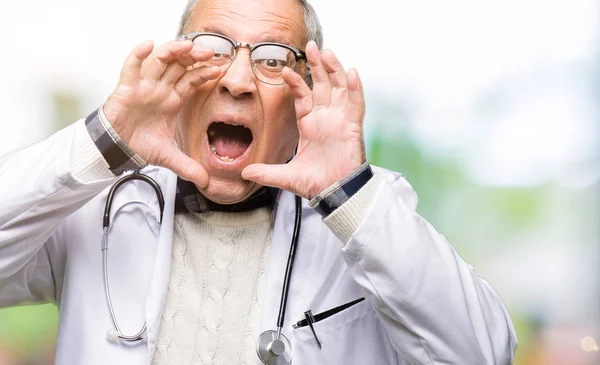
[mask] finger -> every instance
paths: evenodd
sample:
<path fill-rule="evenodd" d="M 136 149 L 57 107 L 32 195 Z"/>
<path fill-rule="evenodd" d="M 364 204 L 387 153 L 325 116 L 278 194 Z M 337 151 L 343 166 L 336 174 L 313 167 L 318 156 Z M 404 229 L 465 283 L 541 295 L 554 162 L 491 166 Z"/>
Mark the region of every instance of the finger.
<path fill-rule="evenodd" d="M 221 75 L 221 68 L 217 66 L 212 66 L 208 67 L 204 66 L 185 72 L 184 74 L 177 82 L 174 87 L 175 91 L 179 94 L 183 101 L 187 100 L 197 88 L 201 86 L 208 81 L 215 79 Z"/>
<path fill-rule="evenodd" d="M 199 62 L 206 62 L 212 58 L 214 54 L 214 49 L 199 48 L 198 46 L 194 46 L 189 53 L 178 56 L 177 61 L 183 66 L 187 68 Z"/>
<path fill-rule="evenodd" d="M 161 81 L 165 82 L 168 86 L 172 87 L 187 70 L 189 66 L 193 65 L 197 62 L 196 59 L 191 56 L 191 52 L 186 53 L 178 55 L 177 58 L 177 62 L 171 62 L 167 67 L 163 74 L 162 73 Z M 202 52 L 202 59 L 205 59 L 207 51 Z"/>
<path fill-rule="evenodd" d="M 150 40 L 148 40 L 135 47 L 125 60 L 123 67 L 121 71 L 120 78 L 121 82 L 125 84 L 130 84 L 138 80 L 140 76 L 140 70 L 142 66 L 144 60 L 149 56 L 152 51 L 153 47 L 153 42 Z"/>
<path fill-rule="evenodd" d="M 190 54 L 191 58 L 195 60 L 197 62 L 205 62 L 211 59 L 214 55 L 214 49 L 210 48 L 202 48 L 198 46 L 194 45 L 194 47 L 191 51 Z"/>
<path fill-rule="evenodd" d="M 314 106 L 325 106 L 330 104 L 331 96 L 331 86 L 328 73 L 325 68 L 322 62 L 321 53 L 314 41 L 310 41 L 306 47 L 306 55 L 310 66 L 313 83 Z"/>
<path fill-rule="evenodd" d="M 348 72 L 347 76 L 348 84 L 348 97 L 349 103 L 351 107 L 351 118 L 357 121 L 362 121 L 364 116 L 365 106 L 365 102 L 362 81 L 361 81 L 357 71 L 355 68 L 351 68 Z"/>
<path fill-rule="evenodd" d="M 329 74 L 329 77 L 332 87 L 337 88 L 347 88 L 346 73 L 339 60 L 331 50 L 325 50 L 322 54 L 322 58 L 323 64 L 326 70 Z"/>
<path fill-rule="evenodd" d="M 188 67 L 200 61 L 206 61 L 210 59 L 215 51 L 206 49 L 193 48 L 188 52 L 183 52 L 177 55 L 176 58 L 177 62 L 172 62 L 168 65 L 161 78 L 168 86 L 172 87 L 187 70 Z"/>
<path fill-rule="evenodd" d="M 297 119 L 301 119 L 312 111 L 313 107 L 313 99 L 312 92 L 309 87 L 299 74 L 287 67 L 285 67 L 282 75 L 285 83 L 289 86 L 294 98 L 296 115 Z"/>
<path fill-rule="evenodd" d="M 192 50 L 190 54 L 190 61 L 187 68 L 189 70 L 200 67 L 206 64 L 214 55 L 214 49 L 199 48 L 195 46 Z"/>
<path fill-rule="evenodd" d="M 187 71 L 188 67 L 194 65 L 195 63 L 208 61 L 214 53 L 214 50 L 195 48 L 189 52 L 181 54 L 177 56 L 177 62 L 173 62 L 168 65 L 161 78 L 167 85 L 171 86 L 175 84 L 183 74 Z"/>
<path fill-rule="evenodd" d="M 289 170 L 289 164 L 268 164 L 256 163 L 247 166 L 242 170 L 241 175 L 243 179 L 253 181 L 261 185 L 274 187 L 296 193 L 292 189 L 293 180 L 292 175 Z"/>
<path fill-rule="evenodd" d="M 191 51 L 193 44 L 190 40 L 184 41 L 172 41 L 165 44 L 156 49 L 143 63 L 140 74 L 141 77 L 150 80 L 159 80 L 169 64 L 176 60 L 178 56 L 187 54 Z"/>
<path fill-rule="evenodd" d="M 183 179 L 193 182 L 200 188 L 205 188 L 208 184 L 208 174 L 201 164 L 196 161 L 185 154 L 174 145 L 172 145 L 164 152 L 165 156 L 164 166 L 168 168 Z"/>
<path fill-rule="evenodd" d="M 346 102 L 347 94 L 347 84 L 346 73 L 343 67 L 333 52 L 329 50 L 325 50 L 322 54 L 322 58 L 323 64 L 328 73 L 332 88 L 331 104 L 336 105 L 341 105 Z"/>
<path fill-rule="evenodd" d="M 179 62 L 174 62 L 169 64 L 162 76 L 161 80 L 170 86 L 174 85 L 179 79 L 186 71 L 187 67 L 183 65 Z"/>

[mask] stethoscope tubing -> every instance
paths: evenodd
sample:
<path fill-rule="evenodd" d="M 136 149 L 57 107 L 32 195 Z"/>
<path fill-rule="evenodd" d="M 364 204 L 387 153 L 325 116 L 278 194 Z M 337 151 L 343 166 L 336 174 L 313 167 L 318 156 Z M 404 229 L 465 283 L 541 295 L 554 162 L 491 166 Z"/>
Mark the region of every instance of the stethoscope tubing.
<path fill-rule="evenodd" d="M 121 186 L 129 181 L 135 180 L 139 180 L 144 181 L 150 185 L 154 190 L 158 199 L 160 210 L 160 217 L 159 224 L 162 224 L 164 209 L 165 201 L 161 190 L 157 182 L 150 177 L 136 170 L 132 174 L 124 176 L 115 183 L 110 189 L 108 194 L 104 212 L 103 217 L 103 228 L 106 229 L 110 226 L 110 212 L 112 205 L 112 201 L 117 191 Z"/>
<path fill-rule="evenodd" d="M 293 266 L 295 259 L 298 240 L 301 227 L 301 220 L 302 216 L 301 205 L 301 198 L 296 195 L 295 198 L 295 217 L 294 228 L 286 268 L 280 301 L 280 306 L 277 322 L 278 334 L 283 326 L 285 318 L 285 313 L 287 304 L 287 300 L 289 292 L 289 288 Z"/>
<path fill-rule="evenodd" d="M 108 236 L 110 229 L 110 217 L 113 199 L 117 191 L 121 186 L 129 181 L 136 180 L 146 181 L 155 191 L 158 201 L 160 209 L 160 219 L 158 223 L 161 226 L 163 217 L 165 203 L 162 191 L 157 183 L 150 177 L 136 171 L 131 174 L 123 177 L 114 184 L 109 191 L 106 202 L 103 217 L 103 226 L 102 261 L 104 288 L 106 300 L 114 330 L 109 332 L 106 336 L 114 337 L 131 342 L 141 340 L 143 335 L 147 327 L 146 321 L 139 332 L 133 336 L 125 335 L 121 332 L 113 307 L 110 293 L 108 275 Z M 147 203 L 137 201 L 131 201 L 119 207 L 115 213 L 115 217 L 120 210 L 129 205 L 137 203 L 145 206 L 151 210 Z"/>
<path fill-rule="evenodd" d="M 291 363 L 291 343 L 282 332 L 283 327 L 285 320 L 285 316 L 291 278 L 301 226 L 302 211 L 301 210 L 301 198 L 295 195 L 295 219 L 294 226 L 282 289 L 279 311 L 276 330 L 266 330 L 258 337 L 256 350 L 259 358 L 265 365 L 285 365 Z"/>

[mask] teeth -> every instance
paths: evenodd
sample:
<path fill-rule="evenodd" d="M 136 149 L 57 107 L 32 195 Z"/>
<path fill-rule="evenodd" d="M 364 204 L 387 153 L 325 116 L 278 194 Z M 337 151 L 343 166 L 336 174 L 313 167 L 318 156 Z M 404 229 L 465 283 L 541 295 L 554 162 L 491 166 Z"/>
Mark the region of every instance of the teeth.
<path fill-rule="evenodd" d="M 213 154 L 222 160 L 226 162 L 233 162 L 234 160 L 235 159 L 228 157 L 230 156 L 221 156 L 217 154 L 216 149 L 213 145 L 210 145 L 210 149 Z"/>
<path fill-rule="evenodd" d="M 236 123 L 230 122 L 222 122 L 222 123 L 235 126 L 240 126 L 246 128 L 248 128 L 244 126 L 244 125 Z"/>

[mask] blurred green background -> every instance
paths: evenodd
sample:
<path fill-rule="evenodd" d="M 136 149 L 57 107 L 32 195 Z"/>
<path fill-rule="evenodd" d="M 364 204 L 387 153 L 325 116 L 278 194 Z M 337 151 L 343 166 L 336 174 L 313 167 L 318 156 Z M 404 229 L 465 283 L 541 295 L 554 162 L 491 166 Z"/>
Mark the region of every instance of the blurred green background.
<path fill-rule="evenodd" d="M 317 0 L 313 3 L 323 23 L 326 47 L 332 47 L 346 67 L 357 67 L 365 84 L 367 107 L 365 126 L 370 162 L 404 173 L 421 198 L 418 210 L 455 246 L 458 252 L 499 292 L 509 309 L 519 337 L 516 365 L 600 365 L 598 345 L 600 338 L 600 125 L 599 3 L 591 0 L 555 1 L 395 1 L 373 0 L 367 5 L 359 1 Z M 145 1 L 89 3 L 66 0 L 45 2 L 37 1 L 0 5 L 0 44 L 17 56 L 0 59 L 4 81 L 0 87 L 1 130 L 0 155 L 27 145 L 86 115 L 103 102 L 117 81 L 121 62 L 132 46 L 149 37 L 159 44 L 173 37 L 185 0 L 169 2 Z M 0 365 L 51 364 L 58 309 L 49 304 L 0 310 Z M 44 29 L 44 36 L 25 40 L 16 35 L 23 29 Z"/>

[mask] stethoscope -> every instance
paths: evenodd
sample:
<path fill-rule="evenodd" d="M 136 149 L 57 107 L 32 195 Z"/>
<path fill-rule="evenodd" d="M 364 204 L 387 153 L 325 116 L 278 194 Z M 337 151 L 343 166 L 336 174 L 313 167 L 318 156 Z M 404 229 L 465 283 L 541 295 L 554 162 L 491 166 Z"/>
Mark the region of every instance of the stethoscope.
<path fill-rule="evenodd" d="M 295 217 L 294 228 L 287 263 L 282 290 L 278 317 L 276 326 L 276 330 L 266 330 L 259 336 L 256 346 L 257 355 L 265 365 L 286 365 L 291 363 L 291 344 L 287 337 L 282 333 L 291 276 L 300 231 L 302 214 L 301 209 L 301 200 L 300 196 L 295 196 Z M 147 327 L 146 321 L 139 332 L 134 335 L 126 335 L 121 331 L 116 318 L 110 294 L 107 265 L 108 257 L 108 240 L 110 229 L 110 216 L 113 199 L 118 189 L 126 183 L 135 180 L 144 181 L 152 187 L 158 199 L 160 210 L 160 220 L 157 224 L 162 225 L 165 201 L 161 189 L 154 179 L 135 170 L 132 174 L 120 178 L 109 190 L 104 210 L 103 221 L 102 263 L 105 294 L 110 317 L 113 327 L 107 331 L 107 340 L 115 342 L 119 339 L 126 342 L 134 342 L 142 339 Z M 148 204 L 140 201 L 131 201 L 119 207 L 115 213 L 115 217 L 125 207 L 132 204 L 141 204 L 151 210 Z"/>
<path fill-rule="evenodd" d="M 103 219 L 102 263 L 105 295 L 113 328 L 108 330 L 106 336 L 108 340 L 114 342 L 120 339 L 127 342 L 131 342 L 141 340 L 143 335 L 146 330 L 146 323 L 145 321 L 141 329 L 136 335 L 126 335 L 120 330 L 114 310 L 109 289 L 108 270 L 108 240 L 110 228 L 110 216 L 113 199 L 118 189 L 126 183 L 135 180 L 143 181 L 149 184 L 154 190 L 158 199 L 160 210 L 160 216 L 159 227 L 162 223 L 164 208 L 164 199 L 162 191 L 156 181 L 147 175 L 136 172 L 121 178 L 113 185 L 109 191 L 105 206 Z M 115 213 L 115 218 L 121 210 L 127 206 L 134 204 L 141 204 L 152 211 L 149 205 L 140 201 L 131 201 L 119 207 Z"/>

